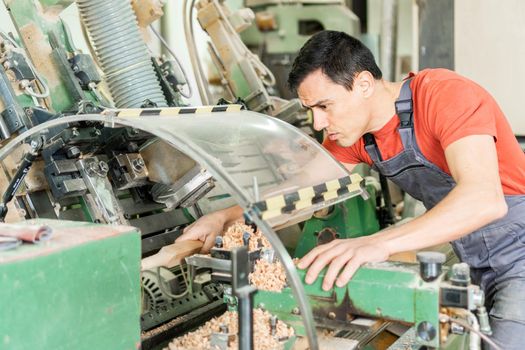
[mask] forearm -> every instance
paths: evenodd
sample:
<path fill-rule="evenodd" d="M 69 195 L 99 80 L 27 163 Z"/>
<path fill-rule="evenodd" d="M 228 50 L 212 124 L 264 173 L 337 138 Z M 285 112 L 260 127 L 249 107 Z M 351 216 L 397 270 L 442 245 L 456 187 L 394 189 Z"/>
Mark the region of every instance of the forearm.
<path fill-rule="evenodd" d="M 390 254 L 406 251 L 420 249 L 452 241 L 470 233 L 505 215 L 507 210 L 503 195 L 501 191 L 489 189 L 485 190 L 480 190 L 473 185 L 467 186 L 456 186 L 440 203 L 423 215 L 403 225 L 385 230 L 375 235 L 373 239 L 377 240 L 379 244 L 384 244 Z"/>

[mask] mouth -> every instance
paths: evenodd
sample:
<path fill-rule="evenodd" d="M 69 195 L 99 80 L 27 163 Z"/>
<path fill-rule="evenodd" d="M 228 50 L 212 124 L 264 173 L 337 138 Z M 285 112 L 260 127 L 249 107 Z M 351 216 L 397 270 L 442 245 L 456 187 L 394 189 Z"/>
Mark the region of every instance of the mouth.
<path fill-rule="evenodd" d="M 338 133 L 330 133 L 329 131 L 328 136 L 329 140 L 333 141 L 337 140 L 338 136 Z"/>

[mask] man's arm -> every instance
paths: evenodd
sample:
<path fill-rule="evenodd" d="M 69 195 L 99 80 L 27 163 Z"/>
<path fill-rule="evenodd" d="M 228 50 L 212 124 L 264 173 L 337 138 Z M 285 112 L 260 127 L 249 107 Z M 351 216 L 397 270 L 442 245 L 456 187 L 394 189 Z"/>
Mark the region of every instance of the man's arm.
<path fill-rule="evenodd" d="M 183 234 L 174 242 L 180 242 L 190 240 L 199 240 L 204 242 L 201 252 L 207 253 L 214 245 L 216 236 L 222 234 L 222 232 L 236 221 L 241 220 L 243 216 L 243 209 L 237 205 L 235 206 L 216 211 L 203 216 L 184 229 Z"/>
<path fill-rule="evenodd" d="M 243 215 L 243 209 L 238 205 L 207 214 L 203 216 L 190 225 L 185 228 L 182 235 L 175 242 L 191 240 L 199 240 L 204 242 L 202 252 L 208 252 L 214 244 L 216 236 L 220 234 L 235 222 L 242 219 Z M 316 157 L 310 160 L 304 168 L 310 171 L 305 171 L 300 175 L 293 178 L 294 181 L 285 181 L 278 186 L 272 187 L 272 191 L 264 193 L 265 196 L 272 196 L 280 194 L 284 192 L 289 192 L 319 181 L 330 178 L 330 174 L 326 173 L 326 168 L 315 165 L 325 164 L 326 160 L 323 154 L 319 153 Z M 343 164 L 350 173 L 356 164 Z M 320 173 L 316 173 L 310 172 L 312 169 Z"/>
<path fill-rule="evenodd" d="M 386 260 L 392 254 L 405 251 L 419 249 L 455 240 L 505 215 L 507 211 L 499 175 L 497 155 L 493 137 L 488 135 L 471 135 L 458 140 L 449 145 L 445 151 L 446 160 L 452 175 L 457 184 L 454 188 L 440 203 L 423 215 L 401 226 L 390 228 L 371 236 L 361 237 L 356 239 L 336 240 L 324 245 L 317 247 L 307 254 L 299 263 L 300 268 L 309 268 L 306 277 L 306 282 L 311 283 L 316 279 L 319 273 L 326 265 L 330 264 L 323 283 L 324 290 L 330 289 L 337 277 L 336 285 L 341 286 L 346 285 L 358 267 L 367 262 L 377 262 Z"/>

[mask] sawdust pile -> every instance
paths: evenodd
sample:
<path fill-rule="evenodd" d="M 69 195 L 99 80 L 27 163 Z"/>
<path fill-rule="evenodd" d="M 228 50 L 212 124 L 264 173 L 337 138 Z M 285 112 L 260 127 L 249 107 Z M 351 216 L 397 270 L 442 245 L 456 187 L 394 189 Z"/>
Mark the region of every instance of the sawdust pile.
<path fill-rule="evenodd" d="M 238 338 L 237 340 L 238 326 L 237 313 L 228 311 L 224 314 L 209 321 L 195 331 L 173 340 L 169 344 L 164 350 L 214 350 L 211 346 L 211 334 L 215 332 L 218 333 L 221 325 L 227 325 L 229 333 L 233 335 L 228 345 L 229 350 L 238 349 Z M 255 350 L 268 350 L 283 349 L 285 340 L 294 335 L 293 329 L 281 321 L 277 319 L 275 334 L 271 335 L 270 321 L 271 313 L 259 309 L 254 309 L 254 327 L 253 325 L 254 346 Z M 283 340 L 280 343 L 279 339 Z"/>
<path fill-rule="evenodd" d="M 286 275 L 285 270 L 283 265 L 278 261 L 271 263 L 263 259 L 259 259 L 255 264 L 254 270 L 249 276 L 250 283 L 260 290 L 280 292 L 286 285 Z"/>
<path fill-rule="evenodd" d="M 228 250 L 232 250 L 234 248 L 243 246 L 243 233 L 248 232 L 251 234 L 249 242 L 248 250 L 252 251 L 262 247 L 271 248 L 271 245 L 265 236 L 258 229 L 255 233 L 251 227 L 241 222 L 237 222 L 232 225 L 224 232 L 223 237 L 223 248 Z"/>

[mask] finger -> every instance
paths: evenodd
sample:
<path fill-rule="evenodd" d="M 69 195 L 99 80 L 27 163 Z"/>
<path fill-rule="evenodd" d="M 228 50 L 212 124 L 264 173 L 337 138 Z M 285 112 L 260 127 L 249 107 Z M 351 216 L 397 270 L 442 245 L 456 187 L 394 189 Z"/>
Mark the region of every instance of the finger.
<path fill-rule="evenodd" d="M 184 241 L 188 240 L 192 240 L 194 238 L 191 236 L 192 230 L 193 226 L 194 228 L 195 223 L 195 222 L 191 224 L 183 229 L 182 234 L 182 235 L 178 237 L 175 241 L 176 242 Z"/>
<path fill-rule="evenodd" d="M 320 271 L 341 253 L 339 249 L 330 249 L 325 251 L 321 254 L 319 254 L 315 260 L 308 269 L 305 279 L 305 283 L 309 284 L 313 283 L 317 278 Z"/>
<path fill-rule="evenodd" d="M 357 269 L 361 266 L 361 263 L 355 258 L 354 258 L 349 261 L 348 262 L 343 270 L 340 274 L 336 281 L 336 286 L 339 287 L 343 287 L 347 285 L 352 277 L 355 273 Z"/>
<path fill-rule="evenodd" d="M 208 253 L 214 245 L 215 243 L 215 239 L 216 235 L 214 234 L 209 234 L 205 239 L 203 246 L 201 250 L 201 253 Z"/>
<path fill-rule="evenodd" d="M 333 241 L 319 246 L 318 246 L 313 249 L 309 252 L 302 258 L 300 260 L 297 266 L 301 269 L 304 269 L 311 265 L 311 264 L 317 257 L 319 255 L 332 248 L 335 244 L 336 240 Z"/>
<path fill-rule="evenodd" d="M 338 274 L 344 267 L 347 262 L 352 258 L 353 254 L 350 252 L 339 256 L 332 261 L 328 268 L 324 278 L 322 288 L 326 291 L 330 290 L 333 286 Z"/>

